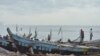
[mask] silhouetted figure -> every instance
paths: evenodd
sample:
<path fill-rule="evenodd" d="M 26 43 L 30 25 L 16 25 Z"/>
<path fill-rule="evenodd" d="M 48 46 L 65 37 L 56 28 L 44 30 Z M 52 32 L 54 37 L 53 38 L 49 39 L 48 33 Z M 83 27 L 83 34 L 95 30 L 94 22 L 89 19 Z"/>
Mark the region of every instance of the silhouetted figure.
<path fill-rule="evenodd" d="M 46 40 L 50 41 L 52 36 L 52 30 L 50 30 L 50 34 L 48 34 L 48 39 Z"/>
<path fill-rule="evenodd" d="M 71 43 L 71 41 L 72 40 L 68 39 L 68 42 Z"/>
<path fill-rule="evenodd" d="M 92 40 L 93 35 L 92 28 L 90 30 L 90 40 Z"/>
<path fill-rule="evenodd" d="M 80 33 L 80 43 L 83 43 L 84 39 L 84 32 L 81 28 Z"/>
<path fill-rule="evenodd" d="M 52 40 L 51 39 L 51 37 L 48 33 L 48 41 Z"/>

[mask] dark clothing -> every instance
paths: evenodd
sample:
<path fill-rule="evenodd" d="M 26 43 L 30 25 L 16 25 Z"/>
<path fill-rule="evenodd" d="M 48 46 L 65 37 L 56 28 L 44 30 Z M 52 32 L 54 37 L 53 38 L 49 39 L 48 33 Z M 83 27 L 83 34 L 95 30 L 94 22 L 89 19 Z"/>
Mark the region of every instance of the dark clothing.
<path fill-rule="evenodd" d="M 51 36 L 49 34 L 48 36 L 48 41 L 52 40 L 51 39 Z"/>
<path fill-rule="evenodd" d="M 93 35 L 92 31 L 92 27 L 90 30 L 90 40 L 92 40 Z"/>
<path fill-rule="evenodd" d="M 72 40 L 68 39 L 68 42 L 71 43 L 71 41 Z"/>
<path fill-rule="evenodd" d="M 90 33 L 90 40 L 92 40 L 93 35 L 94 34 Z"/>
<path fill-rule="evenodd" d="M 80 43 L 82 43 L 84 39 L 84 32 L 81 28 L 80 35 Z"/>

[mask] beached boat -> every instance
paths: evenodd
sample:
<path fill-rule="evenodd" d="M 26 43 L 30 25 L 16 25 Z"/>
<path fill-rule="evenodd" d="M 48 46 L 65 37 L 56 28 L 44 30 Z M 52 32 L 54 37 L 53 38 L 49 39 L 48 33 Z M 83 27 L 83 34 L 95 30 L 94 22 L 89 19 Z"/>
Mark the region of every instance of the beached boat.
<path fill-rule="evenodd" d="M 48 42 L 44 41 L 40 41 L 37 39 L 34 40 L 26 39 L 25 38 L 12 33 L 8 27 L 7 30 L 13 42 L 15 43 L 16 47 L 18 50 L 19 51 L 22 53 L 25 53 L 30 52 L 30 47 L 31 49 L 31 53 L 33 49 L 34 54 L 35 53 L 40 53 L 40 52 L 45 54 L 46 53 L 56 53 L 65 55 L 68 54 L 74 54 L 79 55 L 82 54 L 80 55 L 85 54 L 96 53 L 100 51 L 100 48 L 91 46 L 86 46 L 84 45 L 85 46 L 81 45 L 65 44 L 61 44 L 47 41 Z"/>
<path fill-rule="evenodd" d="M 96 54 L 98 53 L 99 55 L 100 51 L 100 48 L 98 47 L 92 46 L 80 45 L 67 44 L 61 44 L 60 46 L 62 47 L 60 49 L 62 54 L 70 54 L 83 55 Z"/>
<path fill-rule="evenodd" d="M 57 44 L 43 41 L 39 41 L 37 38 L 37 40 L 33 40 L 27 39 L 25 38 L 12 33 L 8 27 L 7 30 L 12 40 L 12 42 L 14 42 L 19 52 L 20 50 L 21 53 L 25 53 L 29 52 L 29 49 L 32 48 L 35 54 L 36 53 L 40 53 L 38 52 L 45 53 L 59 53 L 59 50 Z"/>

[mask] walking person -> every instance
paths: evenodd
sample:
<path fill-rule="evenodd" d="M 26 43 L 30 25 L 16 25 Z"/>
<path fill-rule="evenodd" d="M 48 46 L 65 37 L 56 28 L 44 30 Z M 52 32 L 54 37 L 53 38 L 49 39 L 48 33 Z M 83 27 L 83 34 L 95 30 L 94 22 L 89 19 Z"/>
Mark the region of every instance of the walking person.
<path fill-rule="evenodd" d="M 92 28 L 90 30 L 90 40 L 92 40 L 93 35 Z"/>

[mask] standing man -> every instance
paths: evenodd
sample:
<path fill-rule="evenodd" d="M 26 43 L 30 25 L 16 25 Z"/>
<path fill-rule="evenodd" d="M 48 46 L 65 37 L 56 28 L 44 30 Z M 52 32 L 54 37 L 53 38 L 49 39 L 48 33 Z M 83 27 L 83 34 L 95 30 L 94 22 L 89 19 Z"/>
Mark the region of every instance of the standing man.
<path fill-rule="evenodd" d="M 90 40 L 92 40 L 93 35 L 92 28 L 90 30 Z"/>
<path fill-rule="evenodd" d="M 84 32 L 81 28 L 80 33 L 80 43 L 83 43 L 84 37 Z"/>

